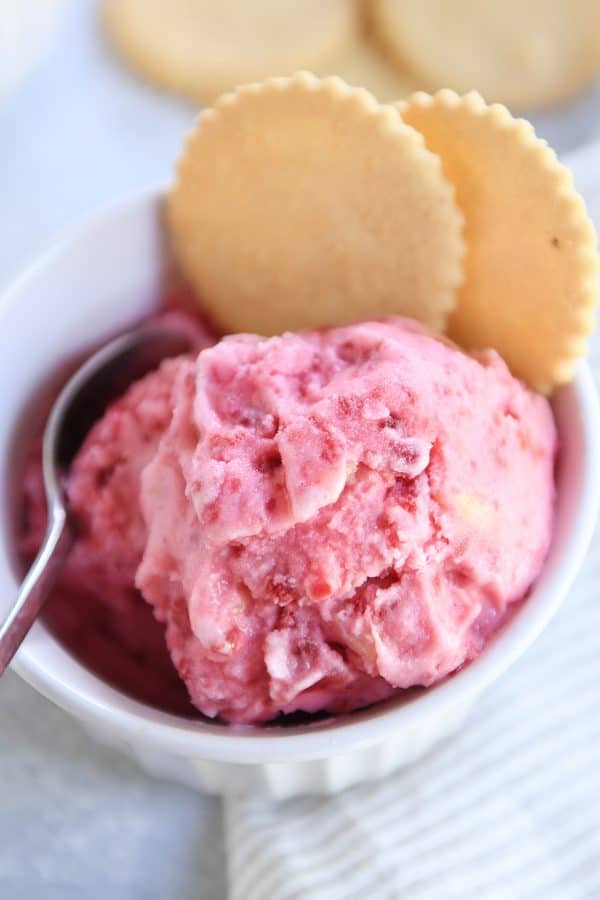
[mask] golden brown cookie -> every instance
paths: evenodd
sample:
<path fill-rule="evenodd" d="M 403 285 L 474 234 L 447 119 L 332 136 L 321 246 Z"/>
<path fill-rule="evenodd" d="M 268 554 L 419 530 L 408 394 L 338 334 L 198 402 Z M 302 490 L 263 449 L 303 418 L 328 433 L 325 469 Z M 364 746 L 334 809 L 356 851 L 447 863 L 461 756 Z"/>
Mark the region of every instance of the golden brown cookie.
<path fill-rule="evenodd" d="M 512 117 L 504 106 L 488 105 L 474 92 L 461 97 L 446 89 L 432 96 L 420 92 L 397 106 L 405 122 L 422 132 L 428 148 L 441 157 L 445 174 L 455 186 L 457 201 L 465 217 L 465 276 L 448 329 L 449 336 L 468 349 L 494 347 L 502 356 L 516 375 L 544 393 L 571 378 L 575 359 L 586 353 L 586 338 L 595 326 L 595 309 L 599 298 L 596 235 L 582 199 L 574 187 L 569 170 L 558 161 L 553 151 L 536 136 L 530 123 Z"/>
<path fill-rule="evenodd" d="M 217 0 L 105 0 L 105 24 L 110 39 L 125 61 L 142 75 L 160 87 L 179 92 L 205 103 L 241 83 L 274 75 L 290 73 L 301 67 L 312 68 L 323 64 L 355 39 L 357 24 L 357 9 L 351 0 Z"/>
<path fill-rule="evenodd" d="M 367 88 L 382 104 L 401 99 L 417 90 L 418 85 L 412 77 L 391 62 L 365 39 L 359 38 L 326 64 L 318 68 L 318 75 L 337 75 L 352 86 Z"/>
<path fill-rule="evenodd" d="M 351 88 L 338 78 L 320 79 L 306 72 L 247 86 L 221 98 L 214 108 L 203 113 L 187 142 L 167 204 L 168 223 L 177 257 L 201 302 L 224 330 L 275 334 L 285 330 L 338 324 L 394 313 L 414 317 L 442 329 L 455 301 L 456 289 L 462 275 L 462 217 L 455 204 L 452 187 L 443 175 L 439 158 L 426 149 L 421 135 L 403 122 L 393 106 L 380 106 L 368 92 Z"/>
<path fill-rule="evenodd" d="M 600 4 L 595 0 L 509 0 L 473 3 L 469 0 L 372 0 L 371 11 L 373 27 L 382 45 L 427 89 L 451 88 L 461 93 L 475 88 L 489 101 L 498 101 L 520 109 L 547 106 L 569 97 L 591 81 L 600 71 Z"/>

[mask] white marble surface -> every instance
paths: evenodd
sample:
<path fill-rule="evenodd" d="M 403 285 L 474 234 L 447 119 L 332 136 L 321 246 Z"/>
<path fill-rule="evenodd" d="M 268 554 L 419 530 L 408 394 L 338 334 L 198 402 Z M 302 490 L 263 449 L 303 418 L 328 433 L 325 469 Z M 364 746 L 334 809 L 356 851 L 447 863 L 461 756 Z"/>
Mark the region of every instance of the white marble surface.
<path fill-rule="evenodd" d="M 146 777 L 125 759 L 92 743 L 74 723 L 10 674 L 0 682 L 0 898 L 15 900 L 101 900 L 203 900 L 226 896 L 221 807 L 218 801 Z M 194 114 L 193 108 L 145 87 L 122 70 L 111 58 L 97 35 L 94 0 L 74 0 L 54 51 L 34 77 L 0 107 L 0 282 L 4 282 L 62 226 L 81 214 L 129 192 L 167 180 L 182 137 Z M 597 96 L 589 95 L 561 114 L 539 118 L 540 130 L 563 150 L 570 149 L 598 129 L 600 104 Z"/>

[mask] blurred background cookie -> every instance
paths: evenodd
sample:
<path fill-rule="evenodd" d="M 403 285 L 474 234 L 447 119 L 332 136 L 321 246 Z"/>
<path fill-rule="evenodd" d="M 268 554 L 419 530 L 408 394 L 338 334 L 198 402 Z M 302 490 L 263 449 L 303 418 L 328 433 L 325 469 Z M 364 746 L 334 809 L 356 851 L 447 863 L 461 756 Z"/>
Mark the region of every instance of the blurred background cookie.
<path fill-rule="evenodd" d="M 319 68 L 353 42 L 356 35 L 358 6 L 351 0 L 235 0 L 106 0 L 104 14 L 106 30 L 114 46 L 125 62 L 157 86 L 179 92 L 203 103 L 211 102 L 215 97 L 241 83 L 292 72 L 300 68 Z"/>
<path fill-rule="evenodd" d="M 385 103 L 400 99 L 417 90 L 419 85 L 415 79 L 380 53 L 363 35 L 329 61 L 327 65 L 318 68 L 318 75 L 337 75 L 353 86 L 364 87 L 373 93 L 380 102 Z"/>
<path fill-rule="evenodd" d="M 447 86 L 461 93 L 476 88 L 489 102 L 498 101 L 520 109 L 545 107 L 567 99 L 592 81 L 600 70 L 600 3 L 596 0 L 489 0 L 477 3 L 466 0 L 371 0 L 368 9 L 372 27 L 383 48 L 424 87 L 434 90 Z"/>
<path fill-rule="evenodd" d="M 574 96 L 594 80 L 600 71 L 600 3 L 596 0 L 490 0 L 477 4 L 463 0 L 233 0 L 104 0 L 105 27 L 113 46 L 128 65 L 157 86 L 178 92 L 206 105 L 238 84 L 308 68 L 320 76 L 336 74 L 355 85 L 368 88 L 384 103 L 399 99 L 417 89 L 435 90 L 448 86 L 461 93 L 476 88 L 489 102 L 499 101 L 521 111 L 548 108 Z"/>

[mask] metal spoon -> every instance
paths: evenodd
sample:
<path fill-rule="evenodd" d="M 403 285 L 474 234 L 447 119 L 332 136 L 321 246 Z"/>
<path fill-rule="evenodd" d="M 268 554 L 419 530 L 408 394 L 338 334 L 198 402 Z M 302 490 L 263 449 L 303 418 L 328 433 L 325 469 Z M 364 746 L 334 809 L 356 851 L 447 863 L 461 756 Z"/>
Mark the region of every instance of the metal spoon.
<path fill-rule="evenodd" d="M 73 531 L 69 518 L 67 499 L 63 486 L 64 476 L 92 425 L 103 413 L 110 402 L 123 393 L 132 382 L 156 368 L 163 359 L 180 354 L 190 349 L 190 340 L 175 330 L 157 326 L 146 326 L 126 333 L 111 341 L 95 353 L 77 370 L 64 387 L 52 408 L 44 430 L 42 451 L 43 477 L 48 510 L 48 524 L 43 544 L 21 585 L 16 599 L 0 628 L 0 676 L 4 672 L 41 610 L 59 573 L 67 558 L 73 542 Z"/>

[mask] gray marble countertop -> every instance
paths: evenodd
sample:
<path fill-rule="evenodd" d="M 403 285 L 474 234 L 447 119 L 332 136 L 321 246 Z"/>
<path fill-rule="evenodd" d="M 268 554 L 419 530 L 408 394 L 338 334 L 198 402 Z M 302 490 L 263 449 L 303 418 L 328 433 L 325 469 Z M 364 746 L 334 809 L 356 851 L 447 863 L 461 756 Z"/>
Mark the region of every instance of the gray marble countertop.
<path fill-rule="evenodd" d="M 42 698 L 10 672 L 0 686 L 0 897 L 7 900 L 201 900 L 218 900 L 226 896 L 221 801 L 207 797 L 174 785 L 150 779 L 125 757 L 92 742 L 74 721 Z"/>
<path fill-rule="evenodd" d="M 221 801 L 149 778 L 123 757 L 90 741 L 77 724 L 10 673 L 0 681 L 0 897 L 4 900 L 206 900 L 221 900 L 226 894 Z M 110 57 L 99 38 L 94 0 L 73 0 L 55 47 L 41 69 L 0 107 L 0 284 L 6 281 L 64 226 L 79 216 L 118 197 L 168 180 L 172 163 L 195 113 L 192 107 L 165 97 L 132 79 Z"/>
<path fill-rule="evenodd" d="M 169 784 L 150 779 L 124 758 L 93 743 L 70 718 L 41 698 L 10 673 L 0 683 L 0 897 L 15 900 L 101 900 L 203 900 L 227 896 L 221 802 Z M 61 227 L 79 215 L 127 193 L 168 180 L 172 164 L 195 109 L 144 86 L 121 69 L 109 56 L 98 35 L 95 0 L 74 0 L 55 47 L 41 70 L 0 107 L 0 283 L 6 280 Z M 600 122 L 599 96 L 590 93 L 567 110 L 538 118 L 536 125 L 563 152 L 590 138 Z"/>

